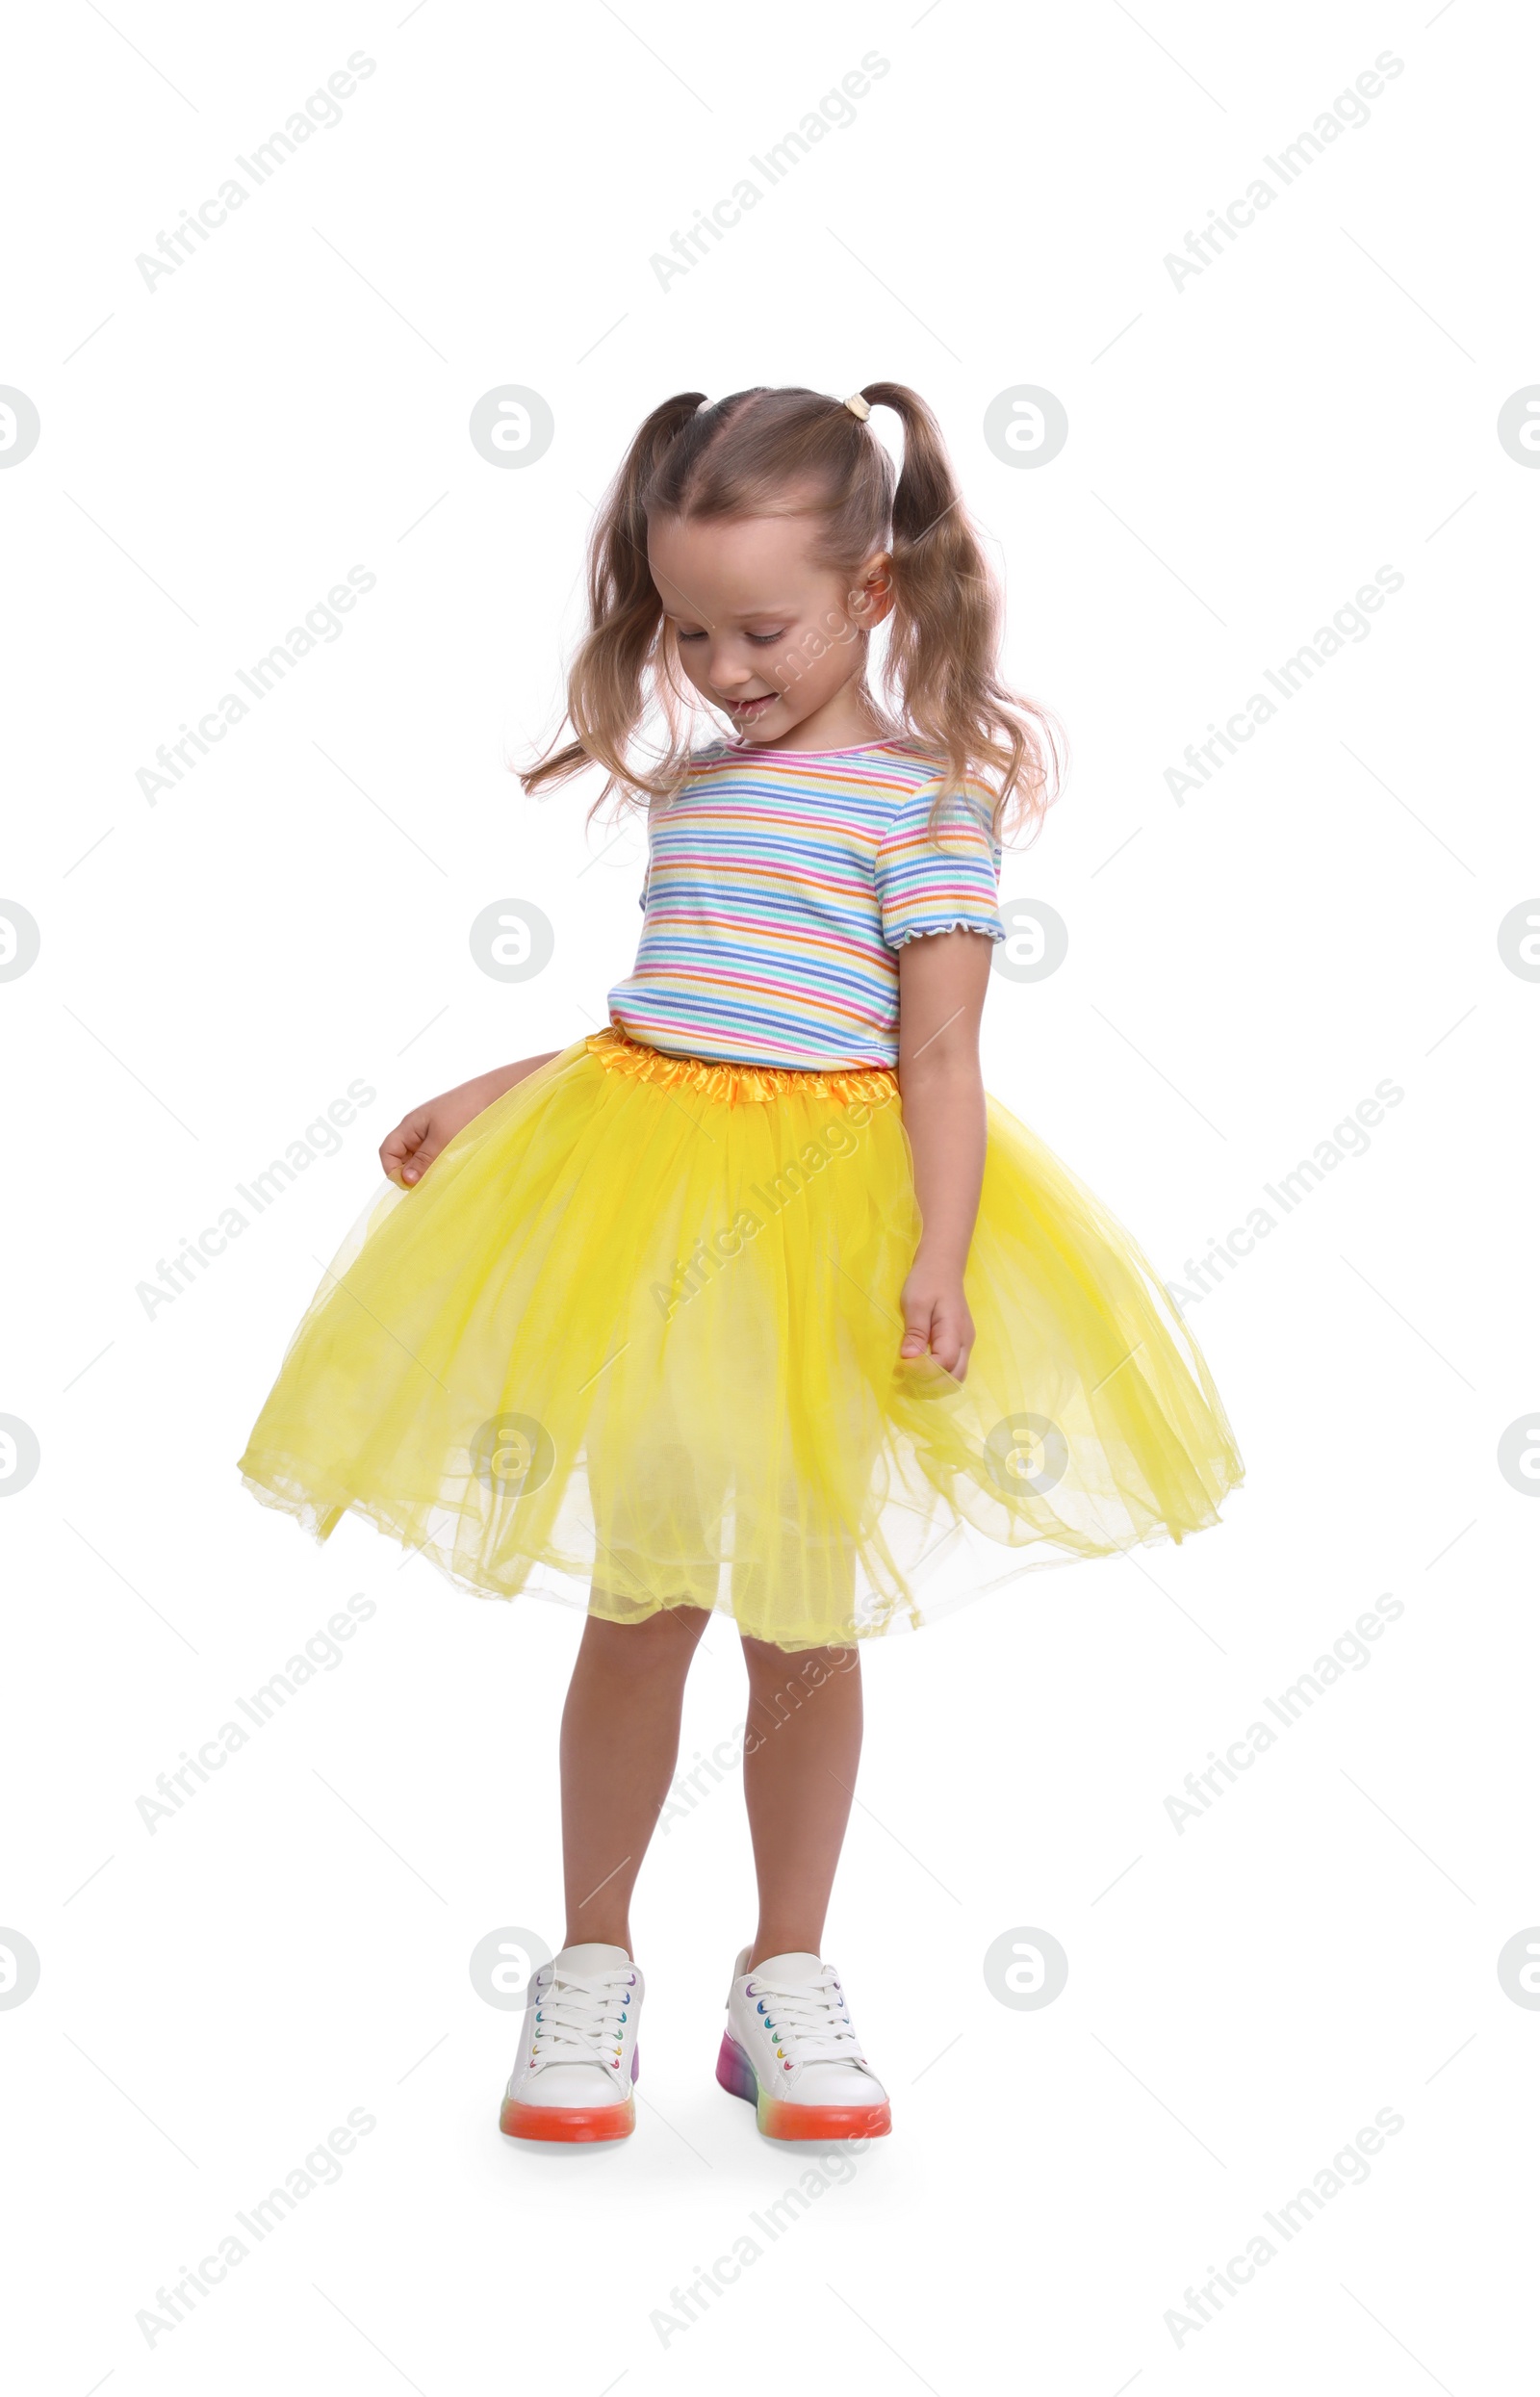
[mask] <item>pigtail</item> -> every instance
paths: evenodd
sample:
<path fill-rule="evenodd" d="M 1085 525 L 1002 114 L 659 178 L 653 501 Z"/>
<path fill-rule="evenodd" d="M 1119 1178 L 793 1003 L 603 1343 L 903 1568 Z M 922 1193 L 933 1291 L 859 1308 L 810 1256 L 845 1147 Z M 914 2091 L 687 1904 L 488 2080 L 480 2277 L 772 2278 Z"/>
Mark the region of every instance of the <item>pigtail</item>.
<path fill-rule="evenodd" d="M 680 703 L 666 660 L 658 660 L 663 608 L 649 570 L 644 496 L 675 441 L 705 401 L 703 393 L 682 393 L 663 401 L 641 424 L 602 504 L 589 544 L 587 589 L 590 627 L 568 673 L 566 719 L 575 736 L 561 747 L 552 746 L 520 780 L 526 794 L 566 779 L 593 761 L 604 767 L 607 779 L 590 812 L 596 813 L 613 793 L 650 786 L 629 761 L 629 747 L 649 705 L 648 669 L 664 664 L 654 684 L 669 729 L 671 752 L 679 747 Z"/>
<path fill-rule="evenodd" d="M 1001 683 L 996 670 L 1003 611 L 997 582 L 960 496 L 937 419 L 918 395 L 901 383 L 868 383 L 860 396 L 871 406 L 886 405 L 897 413 L 904 430 L 904 458 L 892 502 L 892 572 L 894 611 L 883 680 L 895 708 L 915 740 L 944 760 L 946 779 L 937 800 L 937 813 L 953 792 L 981 778 L 993 795 L 994 832 L 1035 830 L 1063 784 L 1063 734 L 1046 712 Z"/>

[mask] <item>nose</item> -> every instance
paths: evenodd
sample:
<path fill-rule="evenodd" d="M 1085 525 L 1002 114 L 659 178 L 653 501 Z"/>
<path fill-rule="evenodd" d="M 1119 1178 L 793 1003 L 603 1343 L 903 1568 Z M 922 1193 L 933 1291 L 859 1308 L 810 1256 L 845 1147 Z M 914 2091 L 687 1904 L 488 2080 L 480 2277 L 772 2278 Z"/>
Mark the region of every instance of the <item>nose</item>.
<path fill-rule="evenodd" d="M 714 689 L 724 694 L 741 690 L 753 677 L 752 669 L 747 661 L 733 656 L 730 650 L 712 654 L 709 666 L 710 681 Z"/>

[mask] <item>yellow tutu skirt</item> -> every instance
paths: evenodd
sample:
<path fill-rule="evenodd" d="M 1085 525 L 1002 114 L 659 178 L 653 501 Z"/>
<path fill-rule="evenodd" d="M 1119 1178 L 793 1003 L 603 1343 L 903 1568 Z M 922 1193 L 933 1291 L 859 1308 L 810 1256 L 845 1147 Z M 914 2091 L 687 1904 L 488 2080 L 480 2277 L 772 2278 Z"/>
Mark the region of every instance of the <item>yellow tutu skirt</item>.
<path fill-rule="evenodd" d="M 325 1539 L 347 1510 L 368 1518 L 474 1591 L 511 1598 L 530 1586 L 626 1624 L 679 1604 L 730 1611 L 743 1634 L 795 1651 L 917 1625 L 1025 1566 L 1106 1554 L 1209 1526 L 1244 1469 L 1206 1364 L 1131 1238 L 1027 1128 L 990 1098 L 982 1199 L 965 1281 L 977 1337 L 962 1384 L 930 1359 L 901 1364 L 899 1296 L 919 1238 L 911 1152 L 893 1072 L 797 1072 L 664 1055 L 611 1028 L 571 1045 L 490 1106 L 451 1142 L 412 1190 L 388 1184 L 334 1262 L 299 1327 L 240 1463 L 248 1487 Z"/>

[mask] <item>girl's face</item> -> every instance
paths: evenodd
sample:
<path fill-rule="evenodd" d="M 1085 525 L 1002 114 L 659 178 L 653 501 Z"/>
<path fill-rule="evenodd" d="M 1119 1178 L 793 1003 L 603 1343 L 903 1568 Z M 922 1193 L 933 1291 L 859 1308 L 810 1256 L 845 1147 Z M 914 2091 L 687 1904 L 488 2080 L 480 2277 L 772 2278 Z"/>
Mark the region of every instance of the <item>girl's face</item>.
<path fill-rule="evenodd" d="M 810 554 L 814 520 L 806 515 L 701 522 L 660 517 L 649 528 L 649 564 L 688 681 L 706 700 L 728 714 L 740 738 L 768 746 L 854 746 L 873 731 L 874 713 L 861 694 L 867 632 L 891 611 L 887 554 L 879 552 L 849 578 L 815 562 Z"/>

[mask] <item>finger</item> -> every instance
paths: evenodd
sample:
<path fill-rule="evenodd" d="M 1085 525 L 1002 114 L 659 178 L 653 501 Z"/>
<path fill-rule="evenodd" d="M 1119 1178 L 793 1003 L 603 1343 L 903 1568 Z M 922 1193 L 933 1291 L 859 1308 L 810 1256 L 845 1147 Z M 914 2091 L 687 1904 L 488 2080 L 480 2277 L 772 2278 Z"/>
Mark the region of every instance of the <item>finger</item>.
<path fill-rule="evenodd" d="M 922 1309 L 907 1310 L 906 1327 L 899 1353 L 902 1358 L 914 1358 L 926 1353 L 931 1346 L 933 1315 L 929 1307 Z"/>
<path fill-rule="evenodd" d="M 402 1181 L 409 1186 L 419 1182 L 448 1145 L 448 1138 L 431 1124 L 424 1133 L 402 1169 Z"/>
<path fill-rule="evenodd" d="M 967 1357 L 972 1342 L 972 1324 L 965 1314 L 938 1308 L 932 1345 L 937 1359 L 955 1379 L 962 1379 L 965 1373 Z"/>
<path fill-rule="evenodd" d="M 404 1119 L 387 1138 L 380 1150 L 381 1165 L 387 1175 L 409 1184 L 419 1179 L 442 1144 L 434 1143 L 432 1118 L 426 1110 L 419 1110 Z"/>
<path fill-rule="evenodd" d="M 402 1129 L 394 1134 L 380 1147 L 379 1159 L 382 1170 L 387 1178 L 399 1181 L 404 1177 L 404 1173 L 417 1142 Z"/>

